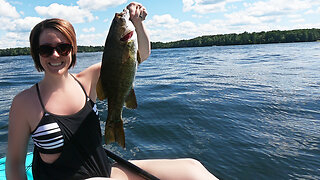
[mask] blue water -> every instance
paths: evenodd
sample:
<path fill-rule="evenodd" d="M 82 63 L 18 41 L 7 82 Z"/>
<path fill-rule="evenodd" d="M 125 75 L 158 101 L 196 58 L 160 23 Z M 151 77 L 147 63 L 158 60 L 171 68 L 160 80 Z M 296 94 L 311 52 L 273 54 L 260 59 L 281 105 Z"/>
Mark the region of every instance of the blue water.
<path fill-rule="evenodd" d="M 123 115 L 125 123 L 126 140 L 127 148 L 124 150 L 113 144 L 106 147 L 127 159 L 168 158 L 176 158 L 191 157 L 199 160 L 205 165 L 207 169 L 221 179 L 320 179 L 320 43 L 303 43 L 256 45 L 153 50 L 150 58 L 139 66 L 135 83 L 135 87 L 138 103 L 138 109 L 134 110 L 125 109 Z M 8 114 L 12 98 L 20 91 L 31 86 L 42 78 L 42 74 L 36 71 L 30 56 L 19 56 L 17 57 L 0 57 L 0 155 L 5 157 L 7 142 Z M 72 72 L 79 72 L 89 65 L 101 61 L 102 52 L 97 53 L 78 53 L 78 62 Z M 106 102 L 98 101 L 102 129 L 107 115 Z M 29 151 L 32 151 L 32 141 L 30 141 Z"/>

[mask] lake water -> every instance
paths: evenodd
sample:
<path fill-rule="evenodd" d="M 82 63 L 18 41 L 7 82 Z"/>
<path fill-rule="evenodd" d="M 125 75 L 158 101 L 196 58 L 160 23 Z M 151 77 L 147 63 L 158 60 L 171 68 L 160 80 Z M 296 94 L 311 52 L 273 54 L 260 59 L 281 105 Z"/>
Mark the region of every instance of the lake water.
<path fill-rule="evenodd" d="M 190 157 L 200 160 L 213 174 L 222 179 L 320 179 L 320 42 L 308 43 L 276 44 L 172 49 L 153 50 L 150 58 L 139 66 L 135 83 L 135 87 L 138 103 L 138 109 L 134 110 L 125 109 L 123 113 L 127 147 L 124 151 L 115 144 L 106 146 L 119 155 L 127 159 L 166 158 L 179 158 Z M 8 113 L 12 99 L 18 92 L 33 85 L 42 78 L 42 74 L 36 71 L 30 56 L 18 56 L 16 57 L 0 57 L 0 156 L 5 156 L 7 145 Z M 102 53 L 78 53 L 78 62 L 72 72 L 79 72 L 90 65 L 101 61 Z M 104 128 L 103 122 L 107 117 L 106 102 L 97 101 L 101 120 L 101 127 Z M 29 151 L 32 151 L 32 141 L 30 141 Z"/>

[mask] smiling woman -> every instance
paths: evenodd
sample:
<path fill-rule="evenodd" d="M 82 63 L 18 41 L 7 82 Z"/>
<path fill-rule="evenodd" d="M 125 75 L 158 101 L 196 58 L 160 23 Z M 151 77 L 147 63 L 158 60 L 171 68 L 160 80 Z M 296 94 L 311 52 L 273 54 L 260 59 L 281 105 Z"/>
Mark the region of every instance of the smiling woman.
<path fill-rule="evenodd" d="M 45 44 L 48 45 L 48 43 L 46 43 L 46 39 L 50 40 L 52 38 L 59 38 L 56 36 L 60 36 L 65 42 L 63 43 L 70 43 L 72 47 L 72 63 L 71 63 L 69 68 L 75 65 L 76 61 L 77 46 L 76 41 L 76 35 L 73 27 L 68 21 L 64 21 L 61 19 L 49 19 L 40 23 L 31 31 L 30 38 L 31 54 L 35 63 L 36 68 L 39 72 L 44 70 L 40 62 L 39 51 L 44 50 L 43 48 L 47 46 L 40 46 Z M 50 28 L 63 34 L 55 34 L 54 32 L 50 33 L 48 37 L 44 36 L 40 36 L 40 35 L 44 30 Z M 43 44 L 39 45 L 40 43 L 41 38 L 43 38 Z M 60 41 L 59 39 L 56 41 Z M 56 43 L 60 43 L 62 42 L 58 42 Z M 53 50 L 52 53 L 54 52 Z"/>

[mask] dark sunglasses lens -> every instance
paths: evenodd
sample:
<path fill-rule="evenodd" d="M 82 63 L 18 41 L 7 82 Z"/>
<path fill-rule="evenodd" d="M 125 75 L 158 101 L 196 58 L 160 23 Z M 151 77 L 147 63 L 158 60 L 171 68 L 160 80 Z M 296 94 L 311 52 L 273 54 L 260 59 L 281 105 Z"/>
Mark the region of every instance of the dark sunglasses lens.
<path fill-rule="evenodd" d="M 60 44 L 55 47 L 52 47 L 48 45 L 41 45 L 39 48 L 39 54 L 44 57 L 48 57 L 52 55 L 54 51 L 55 48 L 56 50 L 57 51 L 59 55 L 63 56 L 67 56 L 70 52 L 72 49 L 72 45 L 70 44 Z"/>
<path fill-rule="evenodd" d="M 72 49 L 72 45 L 70 44 L 61 44 L 59 45 L 58 45 L 56 49 L 57 49 L 58 53 L 63 56 L 67 56 L 70 52 Z"/>
<path fill-rule="evenodd" d="M 48 57 L 52 55 L 53 53 L 54 48 L 48 45 L 41 45 L 39 48 L 39 54 L 44 57 Z"/>

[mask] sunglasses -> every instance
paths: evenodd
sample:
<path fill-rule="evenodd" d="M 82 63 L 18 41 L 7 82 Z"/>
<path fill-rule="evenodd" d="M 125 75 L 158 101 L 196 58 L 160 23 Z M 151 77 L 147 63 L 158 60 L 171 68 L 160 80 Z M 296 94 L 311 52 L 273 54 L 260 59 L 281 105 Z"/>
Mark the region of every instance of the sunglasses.
<path fill-rule="evenodd" d="M 72 45 L 67 43 L 62 43 L 60 44 L 56 45 L 58 46 L 53 47 L 49 45 L 43 45 L 39 46 L 39 52 L 40 56 L 44 57 L 48 57 L 52 55 L 54 52 L 55 49 L 59 55 L 63 56 L 67 56 L 70 52 L 72 49 Z"/>

